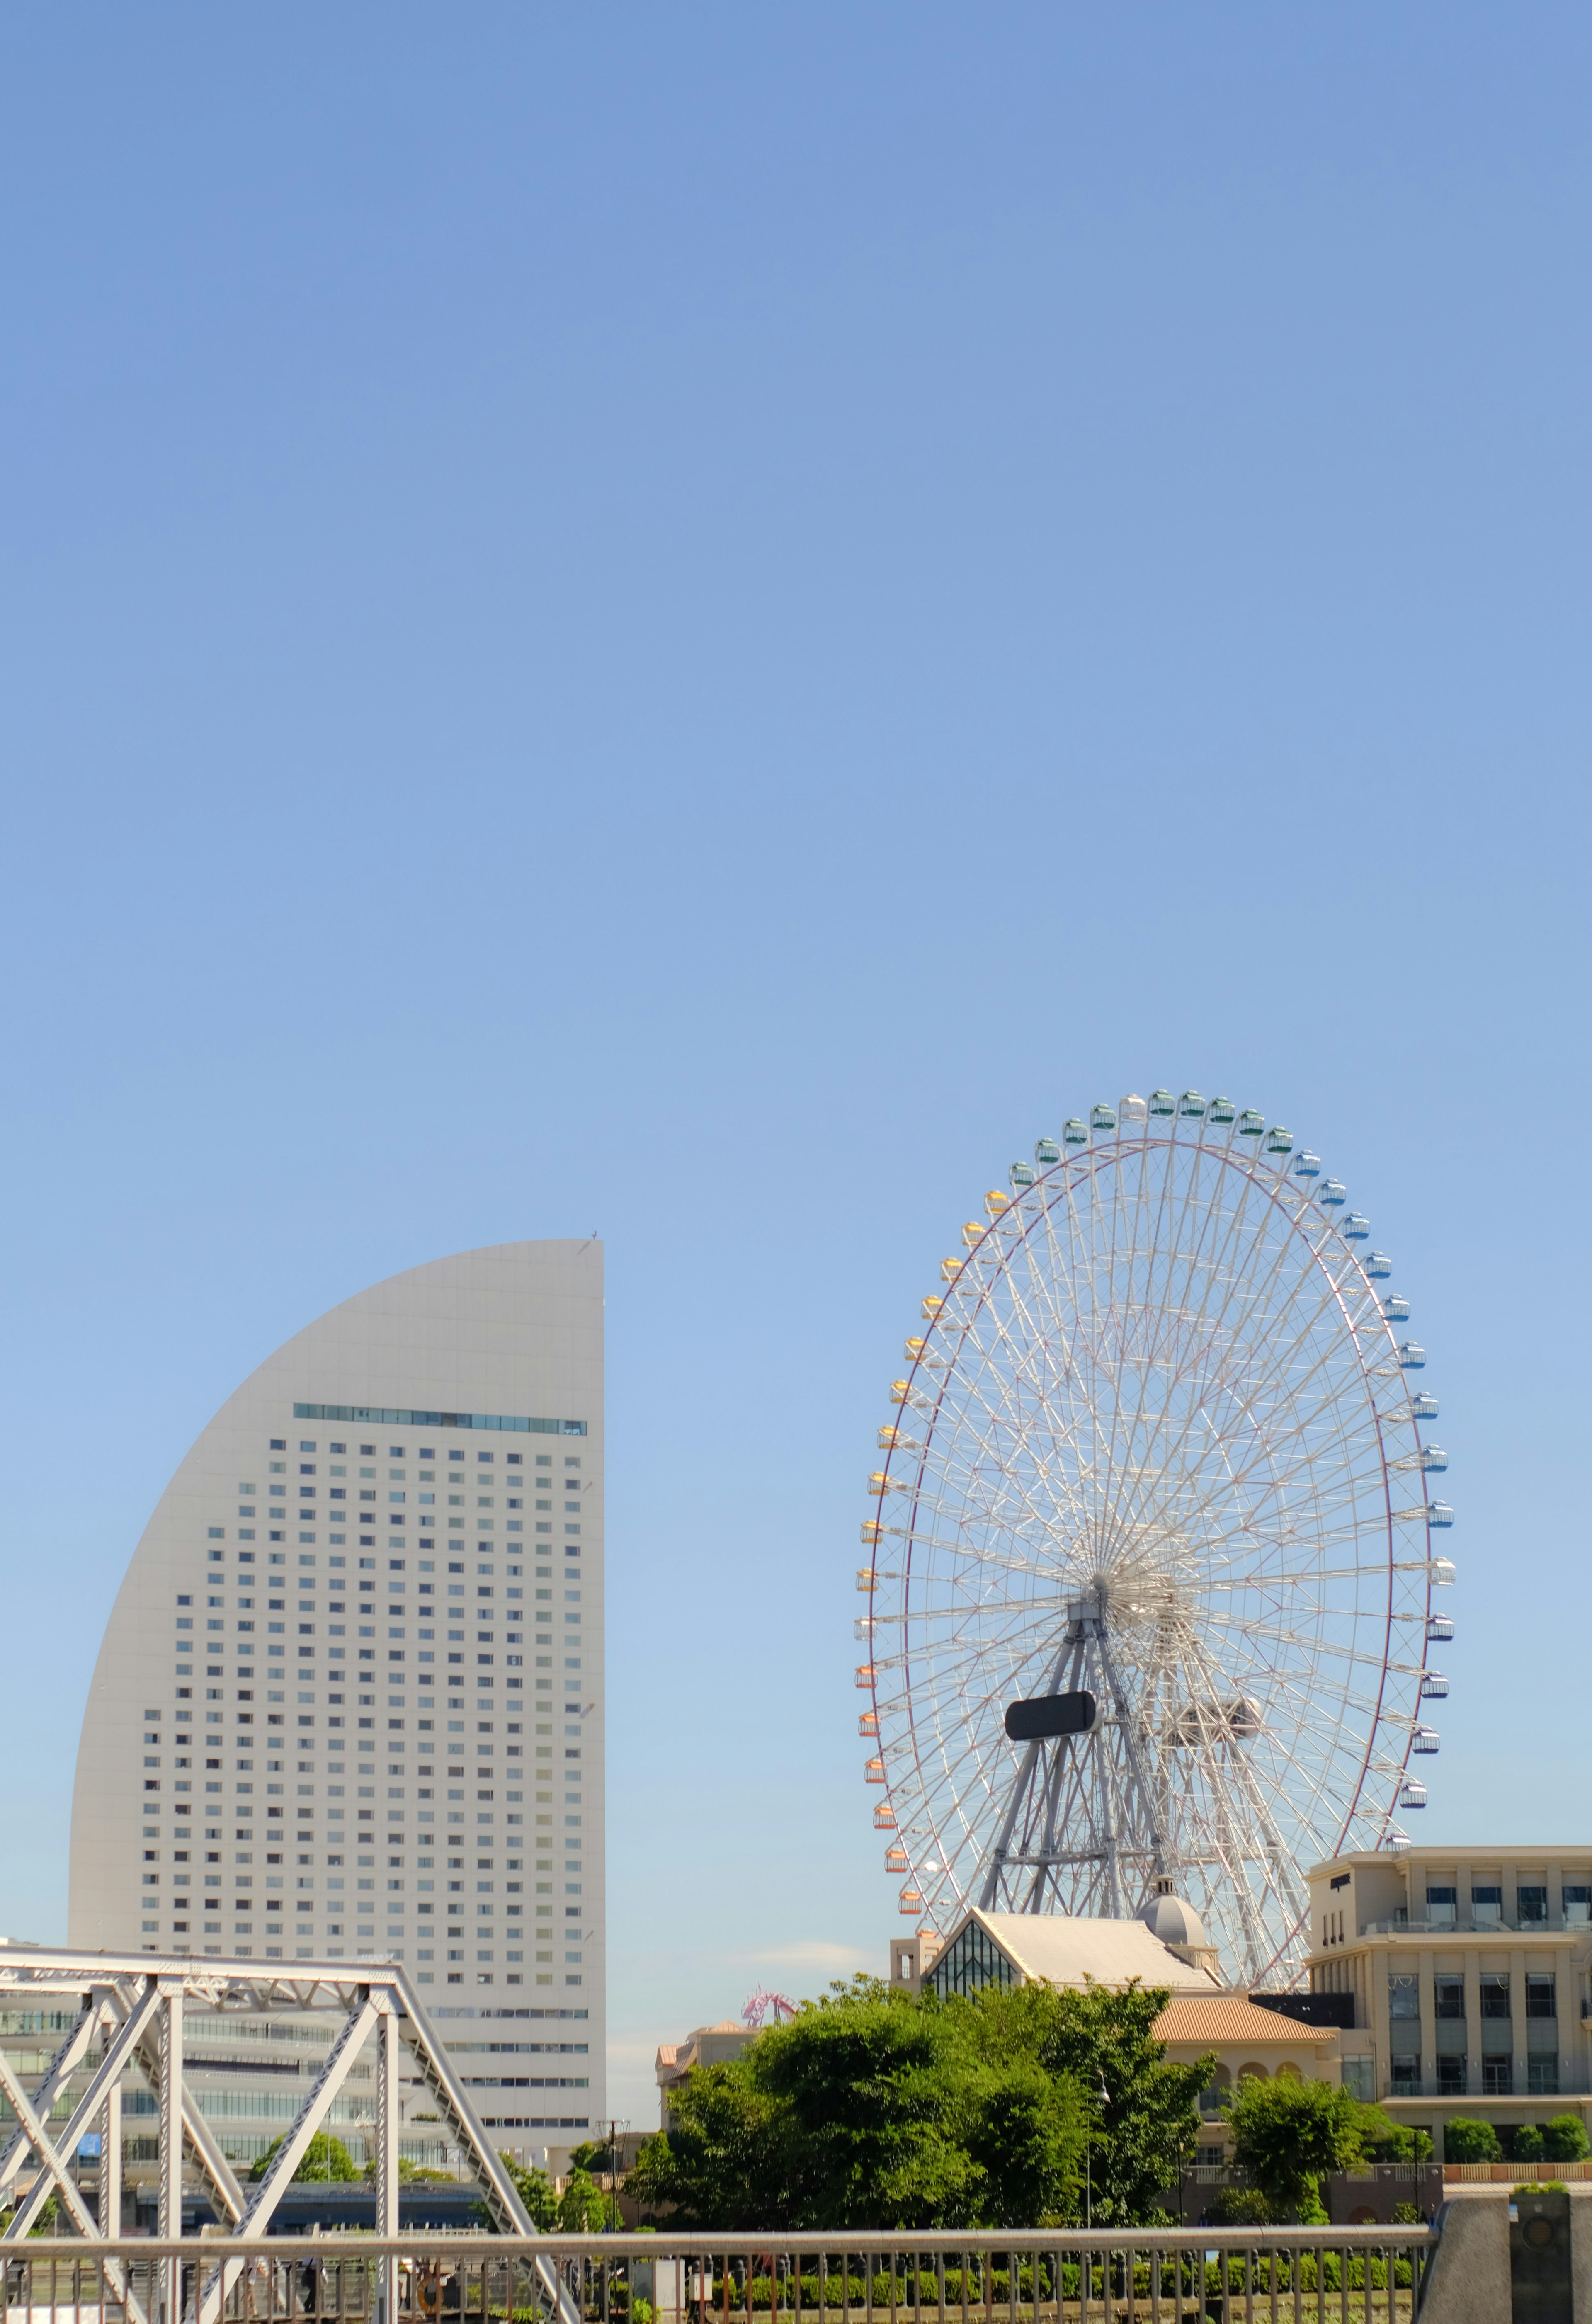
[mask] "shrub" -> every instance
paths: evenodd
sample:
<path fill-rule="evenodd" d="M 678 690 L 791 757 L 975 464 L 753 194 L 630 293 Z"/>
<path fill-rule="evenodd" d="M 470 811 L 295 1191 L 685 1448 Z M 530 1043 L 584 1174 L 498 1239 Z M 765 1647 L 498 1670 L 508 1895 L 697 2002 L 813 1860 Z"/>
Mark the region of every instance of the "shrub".
<path fill-rule="evenodd" d="M 1495 2130 L 1491 2124 L 1475 2118 L 1457 2116 L 1448 2122 L 1444 2132 L 1445 2160 L 1459 2163 L 1493 2163 L 1501 2159 L 1501 2149 Z"/>
<path fill-rule="evenodd" d="M 1273 2223 L 1275 2209 L 1261 2189 L 1232 2186 L 1219 2190 L 1209 2208 L 1208 2216 L 1211 2225 L 1228 2227 L 1264 2226 Z"/>
<path fill-rule="evenodd" d="M 1533 2163 L 1541 2159 L 1544 2150 L 1543 2134 L 1536 2125 L 1522 2124 L 1514 2131 L 1511 2147 L 1510 2160 L 1521 2163 Z"/>
<path fill-rule="evenodd" d="M 1542 2127 L 1542 2153 L 1547 2160 L 1564 2162 L 1584 2160 L 1588 2151 L 1587 2137 L 1580 2116 L 1568 2112 L 1552 2117 Z"/>

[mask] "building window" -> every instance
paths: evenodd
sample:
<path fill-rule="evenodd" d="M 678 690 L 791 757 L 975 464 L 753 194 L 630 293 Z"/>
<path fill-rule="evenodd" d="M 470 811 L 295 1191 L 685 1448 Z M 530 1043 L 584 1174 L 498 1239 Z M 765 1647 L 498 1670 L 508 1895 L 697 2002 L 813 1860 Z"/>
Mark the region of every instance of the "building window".
<path fill-rule="evenodd" d="M 1548 1919 L 1548 1888 L 1544 1886 L 1517 1886 L 1517 1915 L 1520 1926 L 1545 1925 Z"/>
<path fill-rule="evenodd" d="M 1507 1972 L 1485 1973 L 1479 1980 L 1480 2000 L 1480 2013 L 1483 2019 L 1507 2019 L 1511 2016 L 1510 1979 Z"/>
<path fill-rule="evenodd" d="M 1477 1928 L 1495 1928 L 1501 1925 L 1502 1909 L 1502 1890 L 1500 1886 L 1473 1886 L 1471 1892 L 1472 1916 Z"/>
<path fill-rule="evenodd" d="M 1462 1978 L 1440 1976 L 1434 1979 L 1435 2003 L 1435 2015 L 1438 2019 L 1463 2020 L 1465 2015 L 1464 1981 Z"/>
<path fill-rule="evenodd" d="M 1394 2096 L 1413 2096 L 1419 2094 L 1420 2083 L 1420 2061 L 1418 2056 L 1394 2055 L 1391 2061 L 1391 2091 Z"/>
<path fill-rule="evenodd" d="M 954 1993 L 971 1993 L 992 1984 L 1006 1987 L 1011 1985 L 1011 1967 L 980 1923 L 971 1921 L 950 1947 L 941 1955 L 930 1973 L 930 1982 L 943 1999 Z"/>
<path fill-rule="evenodd" d="M 1201 2115 L 1210 2117 L 1220 2115 L 1232 2097 L 1230 2070 L 1219 2063 L 1215 2069 L 1212 2083 L 1201 2092 L 1199 2103 Z"/>
<path fill-rule="evenodd" d="M 1438 2091 L 1440 2096 L 1457 2097 L 1465 2096 L 1467 2089 L 1467 2061 L 1463 2057 L 1440 2056 L 1437 2061 L 1438 2072 Z"/>
<path fill-rule="evenodd" d="M 1373 2103 L 1376 2098 L 1374 2061 L 1369 2056 L 1348 2057 L 1342 2061 L 1341 2074 L 1342 2084 L 1357 2099 L 1364 2103 Z"/>
<path fill-rule="evenodd" d="M 1495 2096 L 1511 2094 L 1513 2089 L 1512 2061 L 1508 2057 L 1483 2058 L 1482 2066 L 1482 2088 L 1485 2095 Z"/>
<path fill-rule="evenodd" d="M 1525 2013 L 1528 2018 L 1556 2018 L 1556 1978 L 1553 1973 L 1528 1973 L 1525 1979 L 1526 1992 Z"/>
<path fill-rule="evenodd" d="M 1392 2020 L 1416 2020 L 1420 2015 L 1419 1980 L 1417 1975 L 1406 1973 L 1389 1973 L 1389 2015 Z"/>
<path fill-rule="evenodd" d="M 1527 2061 L 1528 2095 L 1557 2096 L 1560 2089 L 1559 2061 L 1556 2056 L 1532 2056 Z"/>
<path fill-rule="evenodd" d="M 1592 1922 L 1592 1886 L 1582 1885 L 1566 1885 L 1562 1891 L 1563 1918 L 1567 1927 L 1586 1927 Z"/>
<path fill-rule="evenodd" d="M 1427 1918 L 1430 1924 L 1441 1928 L 1453 1928 L 1457 1918 L 1457 1889 L 1453 1886 L 1427 1886 L 1426 1893 Z"/>

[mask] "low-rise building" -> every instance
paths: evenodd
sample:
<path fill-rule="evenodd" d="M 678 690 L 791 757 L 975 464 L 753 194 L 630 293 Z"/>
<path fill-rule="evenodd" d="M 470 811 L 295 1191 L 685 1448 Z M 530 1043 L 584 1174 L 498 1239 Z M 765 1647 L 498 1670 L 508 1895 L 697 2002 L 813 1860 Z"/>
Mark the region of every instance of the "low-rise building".
<path fill-rule="evenodd" d="M 1592 1848 L 1411 1848 L 1403 1851 L 1348 1854 L 1315 1868 L 1310 1875 L 1311 1925 L 1309 1971 L 1311 1994 L 1345 1997 L 1341 2073 L 1360 2097 L 1380 2102 L 1393 2117 L 1429 2131 L 1442 2159 L 1444 2126 L 1457 2115 L 1491 2121 L 1506 2149 L 1516 2127 L 1570 2111 L 1592 2131 Z"/>
<path fill-rule="evenodd" d="M 678 2043 L 659 2045 L 656 2054 L 655 2071 L 659 2091 L 660 2126 L 667 2131 L 672 2126 L 671 2096 L 695 2068 L 725 2061 L 738 2056 L 761 2028 L 741 2021 L 724 2021 L 717 2024 L 695 2028 Z"/>
<path fill-rule="evenodd" d="M 929 1960 L 915 1963 L 911 1940 L 897 1940 L 892 1947 L 892 1983 L 911 1981 L 945 1996 L 1040 1980 L 1065 1988 L 1092 1981 L 1116 1986 L 1136 1978 L 1146 1985 L 1202 1994 L 1221 1991 L 1216 1953 L 1192 1909 L 1169 1895 L 1157 1897 L 1142 1916 L 1131 1920 L 998 1913 L 969 1908 Z"/>

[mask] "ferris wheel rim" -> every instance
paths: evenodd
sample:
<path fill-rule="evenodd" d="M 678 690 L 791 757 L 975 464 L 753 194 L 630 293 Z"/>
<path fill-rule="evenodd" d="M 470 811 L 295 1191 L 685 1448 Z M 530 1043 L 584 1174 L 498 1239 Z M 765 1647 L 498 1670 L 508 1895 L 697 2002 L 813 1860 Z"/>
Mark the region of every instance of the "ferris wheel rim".
<path fill-rule="evenodd" d="M 1424 1700 L 1435 1561 L 1431 1541 L 1432 1508 L 1394 1508 L 1395 1458 L 1389 1430 L 1394 1425 L 1413 1430 L 1415 1457 L 1425 1452 L 1416 1400 L 1410 1396 L 1395 1413 L 1379 1402 L 1375 1382 L 1402 1376 L 1405 1354 L 1393 1336 L 1393 1315 L 1377 1296 L 1373 1278 L 1327 1205 L 1328 1187 L 1334 1206 L 1345 1201 L 1344 1190 L 1330 1178 L 1321 1189 L 1295 1188 L 1289 1176 L 1302 1175 L 1306 1158 L 1302 1154 L 1289 1175 L 1278 1168 L 1260 1169 L 1258 1147 L 1247 1151 L 1235 1144 L 1230 1120 L 1226 1137 L 1215 1139 L 1202 1121 L 1195 1137 L 1145 1117 L 1132 1131 L 1069 1152 L 1056 1142 L 1042 1170 L 1028 1173 L 1018 1185 L 1018 1168 L 1011 1173 L 1016 1200 L 991 1194 L 986 1207 L 990 1213 L 973 1255 L 993 1248 L 998 1255 L 971 1306 L 959 1312 L 954 1335 L 947 1333 L 947 1301 L 936 1300 L 906 1379 L 892 1390 L 896 1425 L 880 1433 L 885 1478 L 896 1465 L 898 1452 L 916 1456 L 916 1474 L 905 1488 L 905 1523 L 888 1529 L 906 1536 L 906 1555 L 900 1579 L 899 1609 L 881 1606 L 878 1566 L 869 1571 L 869 1698 L 872 1703 L 872 1730 L 882 1738 L 886 1710 L 906 1700 L 906 1735 L 896 1738 L 890 1755 L 898 1771 L 888 1770 L 882 1755 L 874 1764 L 886 1783 L 894 1829 L 906 1829 L 896 1812 L 897 1796 L 911 1791 L 916 1772 L 918 1798 L 899 1797 L 918 1821 L 920 1840 L 929 1840 L 931 1869 L 942 1868 L 954 1886 L 962 1886 L 952 1868 L 957 1853 L 941 1827 L 946 1815 L 962 1813 L 980 1772 L 976 1767 L 965 1784 L 948 1785 L 943 1775 L 928 1776 L 925 1761 L 945 1754 L 945 1728 L 934 1686 L 929 1727 L 919 1734 L 918 1690 L 911 1677 L 914 1656 L 907 1623 L 913 1563 L 921 1542 L 915 1522 L 924 1498 L 928 1448 L 950 1406 L 947 1404 L 962 1351 L 971 1344 L 974 1322 L 981 1310 L 993 1312 L 994 1289 L 1013 1277 L 1013 1260 L 1051 1224 L 1054 1203 L 1044 1200 L 1046 1187 L 1064 1189 L 1069 1198 L 1081 1186 L 1092 1192 L 1114 1174 L 1119 1185 L 1123 1165 L 1160 1151 L 1168 1157 L 1195 1157 L 1219 1166 L 1219 1180 L 1234 1172 L 1246 1190 L 1258 1190 L 1283 1232 L 1270 1266 L 1278 1272 L 1285 1256 L 1304 1253 L 1309 1271 L 1321 1289 L 1321 1307 L 1336 1311 L 1332 1349 L 1352 1349 L 1359 1403 L 1356 1406 L 1357 1426 L 1368 1413 L 1374 1437 L 1376 1481 L 1379 1495 L 1375 1562 L 1362 1558 L 1350 1568 L 1323 1569 L 1316 1559 L 1319 1573 L 1333 1580 L 1351 1572 L 1357 1581 L 1375 1572 L 1380 1587 L 1376 1619 L 1379 1650 L 1374 1656 L 1362 1646 L 1317 1649 L 1324 1655 L 1329 1650 L 1357 1668 L 1376 1662 L 1375 1699 L 1365 1704 L 1364 1733 L 1356 1751 L 1352 1786 L 1335 1812 L 1336 1830 L 1331 1836 L 1338 1849 L 1369 1812 L 1390 1832 L 1400 1785 L 1407 1783 L 1410 1759 L 1421 1732 L 1417 1714 L 1399 1714 L 1388 1697 L 1390 1672 L 1415 1676 Z M 900 1655 L 888 1658 L 903 1674 L 896 1696 L 881 1698 L 876 1633 L 880 1625 L 899 1622 L 903 1634 Z M 1369 1548 L 1365 1520 L 1356 1517 L 1368 1481 L 1350 1473 L 1346 1522 L 1349 1541 Z M 1396 1576 L 1418 1566 L 1424 1568 L 1418 1607 L 1400 1613 L 1395 1607 Z M 1419 1621 L 1419 1662 L 1395 1662 L 1395 1623 Z M 1400 1558 L 1400 1526 L 1423 1519 L 1425 1556 Z M 1346 1714 L 1340 1702 L 1336 1725 L 1314 1761 L 1323 1771 L 1311 1797 L 1321 1798 L 1333 1757 L 1332 1736 L 1341 1734 Z M 898 1445 L 894 1440 L 909 1412 L 919 1422 L 920 1443 Z M 884 1501 L 889 1486 L 881 1480 L 874 1514 L 873 1544 L 883 1539 Z M 1284 1932 L 1273 1961 L 1287 1952 L 1299 1932 L 1295 1924 Z M 1013 1610 L 1031 1618 L 1036 1610 L 1032 1594 Z M 1345 1285 L 1353 1280 L 1359 1312 L 1350 1313 Z M 1254 1577 L 1229 1576 L 1223 1586 L 1236 1591 Z M 1368 1799 L 1372 1785 L 1385 1785 L 1391 1778 L 1392 1791 L 1384 1805 L 1382 1792 Z M 910 1767 L 900 1769 L 900 1747 L 910 1740 Z M 1017 1228 L 1005 1244 L 989 1240 L 1007 1228 Z M 1050 1575 L 1054 1592 L 1066 1587 L 1066 1576 Z M 1236 1234 L 1242 1224 L 1240 1204 L 1229 1230 Z M 1246 1229 L 1244 1249 L 1254 1249 L 1254 1230 Z M 1358 1604 L 1353 1609 L 1357 1624 L 1362 1618 Z M 1369 1233 L 1362 1220 L 1358 1238 Z"/>

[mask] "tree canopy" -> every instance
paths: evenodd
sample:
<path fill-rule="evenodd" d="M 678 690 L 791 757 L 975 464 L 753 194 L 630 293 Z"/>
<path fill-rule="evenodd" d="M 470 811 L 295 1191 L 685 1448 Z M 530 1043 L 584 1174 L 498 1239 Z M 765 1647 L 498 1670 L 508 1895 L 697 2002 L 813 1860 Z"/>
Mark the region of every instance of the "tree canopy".
<path fill-rule="evenodd" d="M 1079 2216 L 1087 2165 L 1092 2178 L 1094 2218 L 1104 2224 L 1155 2221 L 1198 2132 L 1194 2105 L 1212 2064 L 1170 2066 L 1150 2031 L 1167 1993 L 1141 1987 L 1061 1990 L 1039 1984 L 952 1998 L 911 1995 L 860 1976 L 763 2031 L 736 2060 L 694 2070 L 672 2099 L 673 2127 L 643 2144 L 626 2186 L 647 2217 L 667 2213 L 676 2225 L 728 2231 L 1061 2225 Z"/>
<path fill-rule="evenodd" d="M 550 2176 L 541 2169 L 523 2167 L 510 2153 L 502 2152 L 499 2158 L 514 2184 L 532 2224 L 542 2233 L 551 2233 L 557 2226 L 558 2218 L 558 2198 Z"/>
<path fill-rule="evenodd" d="M 342 2140 L 327 2131 L 317 2131 L 310 2139 L 294 2173 L 294 2181 L 355 2181 L 363 2176 Z M 283 2143 L 287 2133 L 269 2145 L 252 2168 L 251 2178 L 257 2181 L 265 2179 Z"/>
<path fill-rule="evenodd" d="M 1344 2087 L 1284 2078 L 1265 2080 L 1251 2078 L 1241 2081 L 1229 2109 L 1235 2163 L 1249 2172 L 1277 2218 L 1312 2221 L 1323 2216 L 1318 2198 L 1321 2177 L 1350 2169 L 1363 2159 L 1358 2100 Z"/>
<path fill-rule="evenodd" d="M 1248 2172 L 1272 2220 L 1317 2223 L 1328 2217 L 1321 2201 L 1321 2180 L 1330 2174 L 1355 2170 L 1370 2158 L 1420 2162 L 1431 2153 L 1431 2138 L 1395 2123 L 1378 2107 L 1362 2103 L 1343 2087 L 1280 2077 L 1274 2080 L 1243 2080 L 1228 2108 L 1236 2163 Z"/>

